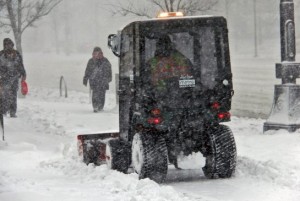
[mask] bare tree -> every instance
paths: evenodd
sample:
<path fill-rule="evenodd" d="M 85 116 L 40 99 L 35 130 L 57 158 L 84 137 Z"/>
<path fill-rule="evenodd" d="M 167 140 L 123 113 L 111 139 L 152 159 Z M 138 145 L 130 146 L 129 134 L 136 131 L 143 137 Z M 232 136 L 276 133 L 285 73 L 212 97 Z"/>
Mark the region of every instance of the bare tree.
<path fill-rule="evenodd" d="M 42 18 L 42 17 L 47 15 L 51 12 L 53 8 L 59 4 L 63 0 L 0 0 L 0 12 L 1 10 L 0 19 L 0 29 L 6 29 L 6 31 L 12 31 L 15 39 L 16 45 L 17 50 L 22 54 L 22 35 L 25 30 L 29 27 L 35 26 L 33 24 Z"/>
<path fill-rule="evenodd" d="M 5 5 L 5 4 L 4 0 L 0 0 L 0 12 L 2 10 Z"/>
<path fill-rule="evenodd" d="M 132 15 L 144 17 L 151 18 L 158 12 L 156 11 L 171 12 L 181 11 L 188 15 L 192 15 L 210 10 L 217 4 L 219 0 L 138 0 L 140 1 L 134 0 L 122 0 L 122 4 L 119 0 L 114 4 L 106 4 L 109 6 L 110 10 L 113 14 L 125 16 L 128 15 Z"/>

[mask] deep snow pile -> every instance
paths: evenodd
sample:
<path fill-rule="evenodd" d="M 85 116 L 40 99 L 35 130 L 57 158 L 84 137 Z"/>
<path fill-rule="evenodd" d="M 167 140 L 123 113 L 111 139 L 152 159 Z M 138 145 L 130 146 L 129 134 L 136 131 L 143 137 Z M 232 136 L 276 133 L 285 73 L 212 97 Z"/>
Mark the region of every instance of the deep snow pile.
<path fill-rule="evenodd" d="M 138 181 L 138 176 L 134 173 L 126 175 L 115 171 L 108 170 L 106 166 L 84 165 L 78 157 L 76 143 L 76 135 L 81 133 L 103 131 L 118 131 L 118 110 L 113 92 L 107 95 L 107 104 L 103 113 L 93 114 L 87 93 L 70 91 L 69 98 L 60 98 L 58 91 L 44 88 L 31 88 L 30 94 L 24 99 L 19 99 L 19 110 L 17 119 L 5 117 L 6 142 L 0 144 L 0 201 L 34 201 L 38 200 L 49 201 L 115 200 L 141 201 L 148 200 L 156 201 L 161 200 L 206 200 L 210 201 L 219 200 L 232 200 L 237 201 L 250 200 L 275 200 L 296 201 L 300 200 L 300 132 L 290 134 L 285 131 L 271 131 L 262 135 L 262 127 L 264 120 L 233 117 L 232 122 L 228 123 L 233 130 L 237 144 L 238 158 L 237 170 L 235 176 L 230 179 L 209 180 L 204 178 L 201 168 L 204 164 L 204 159 L 198 154 L 194 154 L 188 157 L 181 157 L 178 165 L 185 169 L 180 171 L 170 166 L 166 183 L 159 185 L 148 179 Z"/>

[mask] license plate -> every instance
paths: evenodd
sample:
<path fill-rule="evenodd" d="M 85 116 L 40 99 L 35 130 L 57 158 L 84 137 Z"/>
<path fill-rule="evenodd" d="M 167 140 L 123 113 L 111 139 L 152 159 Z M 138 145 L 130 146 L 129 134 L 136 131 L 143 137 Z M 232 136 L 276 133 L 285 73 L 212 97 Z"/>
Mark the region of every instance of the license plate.
<path fill-rule="evenodd" d="M 185 80 L 179 80 L 179 87 L 182 88 L 191 87 L 195 87 L 195 79 L 187 79 Z"/>

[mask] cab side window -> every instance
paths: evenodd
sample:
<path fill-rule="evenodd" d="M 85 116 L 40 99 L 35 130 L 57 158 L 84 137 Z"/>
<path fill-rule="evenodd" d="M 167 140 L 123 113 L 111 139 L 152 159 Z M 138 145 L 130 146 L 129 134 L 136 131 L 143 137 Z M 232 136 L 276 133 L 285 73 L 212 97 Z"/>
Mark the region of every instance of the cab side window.
<path fill-rule="evenodd" d="M 214 28 L 210 27 L 204 27 L 199 30 L 200 44 L 200 50 L 201 80 L 202 84 L 210 89 L 214 88 L 215 84 L 217 83 L 215 79 L 217 75 L 218 71 L 217 55 L 216 52 L 215 33 Z"/>
<path fill-rule="evenodd" d="M 132 74 L 134 64 L 133 57 L 134 59 L 133 52 L 133 39 L 132 34 L 130 28 L 129 30 L 125 30 L 123 34 L 122 33 L 121 44 L 122 44 L 121 49 L 121 55 L 122 59 L 120 59 L 121 63 L 120 64 L 121 68 L 119 74 L 120 72 L 121 77 L 130 77 Z"/>

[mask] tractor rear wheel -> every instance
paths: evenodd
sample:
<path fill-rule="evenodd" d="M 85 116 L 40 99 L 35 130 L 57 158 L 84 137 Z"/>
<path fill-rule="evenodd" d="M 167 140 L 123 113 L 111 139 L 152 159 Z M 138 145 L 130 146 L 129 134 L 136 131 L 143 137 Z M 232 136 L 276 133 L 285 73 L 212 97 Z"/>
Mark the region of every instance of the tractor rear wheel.
<path fill-rule="evenodd" d="M 208 143 L 208 150 L 205 155 L 206 159 L 206 165 L 202 168 L 204 173 L 206 177 L 211 179 L 220 178 L 230 178 L 234 172 L 236 167 L 236 157 L 237 155 L 236 150 L 236 146 L 233 134 L 229 127 L 224 125 L 219 125 L 209 130 L 207 134 L 208 140 L 207 145 Z"/>
<path fill-rule="evenodd" d="M 148 133 L 138 133 L 134 135 L 132 143 L 132 162 L 133 168 L 139 175 L 139 179 L 149 178 L 161 184 L 166 178 L 168 167 L 168 157 L 167 148 L 165 140 L 162 136 L 155 136 Z"/>

